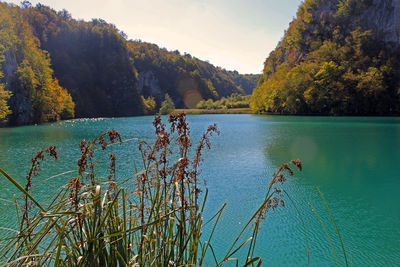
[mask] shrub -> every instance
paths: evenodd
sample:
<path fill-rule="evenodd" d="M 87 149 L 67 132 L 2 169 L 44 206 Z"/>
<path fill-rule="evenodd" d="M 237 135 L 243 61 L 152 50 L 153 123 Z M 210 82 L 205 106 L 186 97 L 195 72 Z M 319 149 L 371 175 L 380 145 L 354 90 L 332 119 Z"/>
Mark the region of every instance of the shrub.
<path fill-rule="evenodd" d="M 174 112 L 175 108 L 174 104 L 171 98 L 168 94 L 165 95 L 165 99 L 162 103 L 159 112 L 161 115 L 165 115 L 170 114 Z"/>

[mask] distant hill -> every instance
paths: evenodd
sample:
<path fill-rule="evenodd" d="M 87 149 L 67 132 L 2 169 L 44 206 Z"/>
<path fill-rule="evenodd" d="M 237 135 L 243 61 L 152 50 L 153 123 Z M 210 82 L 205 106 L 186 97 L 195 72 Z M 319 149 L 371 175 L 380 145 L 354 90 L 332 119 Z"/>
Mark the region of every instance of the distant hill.
<path fill-rule="evenodd" d="M 163 99 L 166 92 L 175 100 L 177 107 L 188 107 L 193 108 L 202 99 L 216 99 L 236 93 L 245 94 L 251 94 L 257 82 L 259 75 L 241 75 L 234 71 L 229 71 L 216 67 L 209 63 L 198 59 L 188 54 L 181 55 L 178 51 L 168 51 L 165 49 L 160 49 L 157 45 L 138 41 L 129 41 L 128 44 L 130 55 L 134 60 L 134 64 L 138 72 L 139 86 L 140 92 L 145 96 L 154 96 L 158 102 Z"/>
<path fill-rule="evenodd" d="M 305 0 L 298 9 L 297 16 L 290 24 L 281 41 L 265 61 L 263 72 L 253 93 L 250 106 L 256 111 L 290 114 L 361 115 L 377 115 L 400 114 L 400 0 Z"/>
<path fill-rule="evenodd" d="M 182 55 L 177 51 L 171 52 L 152 44 L 127 40 L 125 35 L 114 26 L 100 19 L 95 19 L 89 22 L 73 19 L 67 10 L 56 11 L 39 3 L 35 8 L 25 1 L 20 7 L 0 2 L 0 62 L 0 118 L 4 124 L 17 125 L 46 122 L 75 117 L 103 117 L 140 115 L 155 112 L 168 92 L 178 108 L 193 107 L 202 99 L 217 99 L 234 93 L 251 94 L 259 75 L 241 75 L 234 71 L 227 71 L 186 54 Z"/>

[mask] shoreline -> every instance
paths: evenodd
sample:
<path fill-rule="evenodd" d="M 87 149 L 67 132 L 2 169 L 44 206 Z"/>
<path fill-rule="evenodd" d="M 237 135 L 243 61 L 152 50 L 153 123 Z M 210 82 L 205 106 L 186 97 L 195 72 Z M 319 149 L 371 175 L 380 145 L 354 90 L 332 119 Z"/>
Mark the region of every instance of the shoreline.
<path fill-rule="evenodd" d="M 184 112 L 188 115 L 196 115 L 219 114 L 248 114 L 264 116 L 286 116 L 309 117 L 367 117 L 372 118 L 385 117 L 389 118 L 392 117 L 400 117 L 400 114 L 349 114 L 343 115 L 321 114 L 310 114 L 306 113 L 302 114 L 298 113 L 298 114 L 273 113 L 265 112 L 255 112 L 248 108 L 236 108 L 232 109 L 215 109 L 211 110 L 205 109 L 175 109 L 173 113 L 177 113 Z M 124 116 L 120 117 L 80 117 L 71 119 L 54 121 L 38 124 L 11 125 L 6 125 L 6 123 L 0 121 L 0 129 L 4 129 L 21 127 L 26 126 L 36 126 L 49 124 L 53 123 L 62 122 L 73 120 L 88 120 L 99 119 L 122 118 L 134 117 L 149 116 L 154 116 L 158 114 L 149 114 L 147 115 Z"/>
<path fill-rule="evenodd" d="M 175 109 L 174 113 L 177 113 L 184 112 L 187 114 L 195 115 L 206 114 L 256 114 L 249 108 L 235 108 L 231 109 Z"/>

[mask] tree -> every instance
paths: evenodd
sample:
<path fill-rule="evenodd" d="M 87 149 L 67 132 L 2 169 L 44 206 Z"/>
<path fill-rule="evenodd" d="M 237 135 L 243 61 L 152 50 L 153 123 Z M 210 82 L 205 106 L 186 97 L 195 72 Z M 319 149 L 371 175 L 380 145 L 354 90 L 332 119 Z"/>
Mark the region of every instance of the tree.
<path fill-rule="evenodd" d="M 11 95 L 9 91 L 5 90 L 5 84 L 1 83 L 0 86 L 0 119 L 2 119 L 6 117 L 7 115 L 11 113 L 11 112 L 8 105 L 7 106 L 8 99 L 9 99 Z M 3 47 L 0 47 L 0 65 L 1 67 L 1 62 L 4 61 L 3 51 L 4 51 Z M 3 74 L 0 69 L 0 79 L 3 78 Z"/>
<path fill-rule="evenodd" d="M 161 107 L 159 111 L 159 113 L 163 115 L 173 113 L 175 109 L 174 103 L 173 102 L 171 98 L 168 94 L 165 94 L 165 100 L 162 102 Z"/>
<path fill-rule="evenodd" d="M 387 42 L 381 33 L 385 31 L 381 26 L 372 26 L 368 22 L 378 18 L 372 17 L 365 20 L 372 8 L 379 10 L 380 17 L 389 16 L 391 11 L 382 7 L 374 6 L 372 0 L 305 0 L 298 10 L 297 17 L 290 24 L 282 40 L 274 51 L 270 53 L 264 64 L 264 70 L 254 91 L 251 100 L 251 108 L 255 111 L 293 114 L 304 113 L 339 115 L 360 114 L 400 114 L 400 98 L 396 95 L 395 88 L 399 88 L 400 84 L 398 77 L 400 72 L 399 47 Z"/>
<path fill-rule="evenodd" d="M 28 8 L 32 8 L 32 4 L 28 1 L 22 1 L 20 4 L 20 5 L 22 9 Z"/>
<path fill-rule="evenodd" d="M 155 114 L 156 106 L 156 102 L 153 96 L 149 96 L 148 98 L 141 96 L 144 107 L 144 114 L 146 115 L 150 115 Z"/>
<path fill-rule="evenodd" d="M 4 84 L 0 84 L 0 119 L 2 119 L 6 117 L 7 115 L 11 113 L 11 112 L 8 105 L 7 106 L 7 102 L 11 95 L 9 91 L 4 90 Z"/>

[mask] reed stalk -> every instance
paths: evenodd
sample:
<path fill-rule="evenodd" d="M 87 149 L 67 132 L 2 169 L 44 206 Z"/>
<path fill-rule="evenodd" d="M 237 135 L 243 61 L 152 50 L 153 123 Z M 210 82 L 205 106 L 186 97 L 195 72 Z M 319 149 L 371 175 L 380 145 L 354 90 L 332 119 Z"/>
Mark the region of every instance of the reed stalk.
<path fill-rule="evenodd" d="M 153 144 L 139 142 L 143 166 L 129 177 L 119 177 L 116 169 L 117 155 L 109 153 L 108 180 L 97 177 L 96 155 L 106 152 L 108 146 L 124 142 L 117 131 L 111 130 L 90 141 L 81 140 L 80 146 L 80 156 L 75 170 L 62 173 L 70 175 L 70 181 L 64 186 L 45 204 L 41 204 L 30 192 L 30 184 L 24 188 L 19 182 L 0 168 L 0 174 L 20 190 L 26 203 L 30 203 L 32 209 L 22 208 L 17 199 L 15 201 L 20 227 L 13 236 L 6 240 L 6 244 L 0 251 L 0 264 L 7 266 L 115 266 L 204 266 L 207 255 L 214 260 L 216 266 L 221 266 L 227 262 L 234 261 L 238 264 L 240 260 L 232 258 L 241 250 L 247 249 L 246 257 L 242 261 L 244 266 L 261 266 L 262 258 L 253 255 L 260 224 L 270 209 L 275 209 L 279 206 L 285 206 L 281 187 L 286 179 L 283 172 L 293 173 L 290 165 L 297 166 L 301 171 L 301 163 L 298 159 L 282 165 L 274 176 L 258 209 L 254 212 L 222 259 L 217 259 L 212 244 L 212 238 L 216 230 L 226 204 L 208 221 L 204 222 L 204 214 L 208 193 L 198 177 L 199 168 L 204 148 L 210 148 L 210 139 L 212 135 L 220 133 L 215 125 L 209 126 L 197 145 L 193 158 L 189 159 L 191 148 L 190 130 L 184 113 L 169 115 L 169 130 L 158 115 L 154 121 L 156 140 Z M 54 148 L 43 151 L 51 156 L 56 153 Z M 202 236 L 206 226 L 210 228 L 208 236 Z M 245 238 L 245 232 L 250 229 L 251 235 Z M 32 169 L 28 172 L 34 174 L 40 169 Z M 177 161 L 174 151 L 178 151 L 179 158 Z M 203 189 L 206 193 L 200 195 Z"/>

